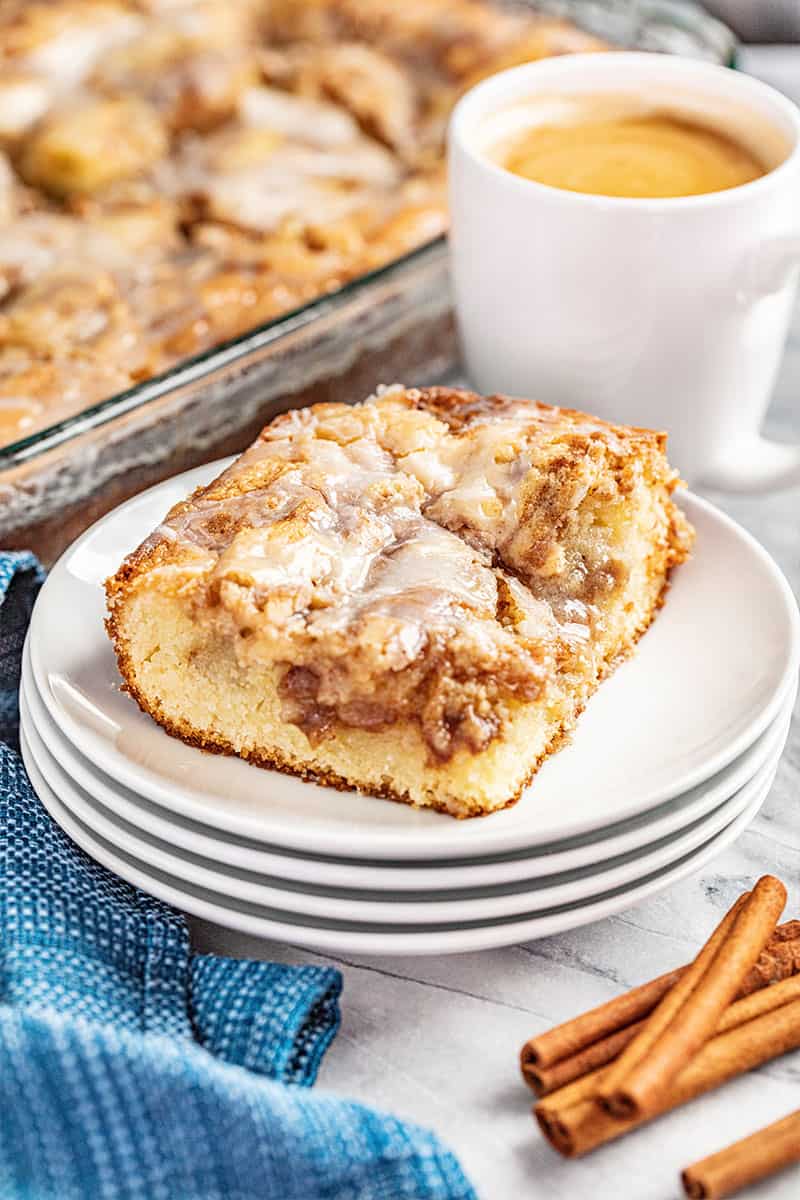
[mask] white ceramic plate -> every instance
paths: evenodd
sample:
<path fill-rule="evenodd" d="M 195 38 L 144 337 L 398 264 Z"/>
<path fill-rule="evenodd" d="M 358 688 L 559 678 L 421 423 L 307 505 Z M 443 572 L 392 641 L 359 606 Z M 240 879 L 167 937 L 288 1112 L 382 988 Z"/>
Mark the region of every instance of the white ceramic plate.
<path fill-rule="evenodd" d="M 116 569 L 122 556 L 157 524 L 170 504 L 218 471 L 218 464 L 187 473 L 140 495 L 95 524 L 57 563 L 39 595 L 30 628 L 31 660 L 37 687 L 54 721 L 81 753 L 116 781 L 187 818 L 224 827 L 233 834 L 314 853 L 374 859 L 442 859 L 479 856 L 535 846 L 594 831 L 645 812 L 710 778 L 750 746 L 775 718 L 797 672 L 800 644 L 797 607 L 786 581 L 766 552 L 743 530 L 708 504 L 688 494 L 680 499 L 699 534 L 694 558 L 676 572 L 668 602 L 632 659 L 603 684 L 582 717 L 570 746 L 549 760 L 514 808 L 477 820 L 459 822 L 442 815 L 317 786 L 231 758 L 211 756 L 169 737 L 120 690 L 113 653 L 104 631 L 102 579 Z"/>
<path fill-rule="evenodd" d="M 46 758 L 54 758 L 71 784 L 84 794 L 84 800 L 138 839 L 152 835 L 156 845 L 204 868 L 234 873 L 272 887 L 321 895 L 347 896 L 382 901 L 401 894 L 403 900 L 420 900 L 453 899 L 453 889 L 462 889 L 461 897 L 469 899 L 469 889 L 487 890 L 504 884 L 508 892 L 560 884 L 564 872 L 609 870 L 620 865 L 620 856 L 631 862 L 637 853 L 652 852 L 654 843 L 687 832 L 752 780 L 764 763 L 778 760 L 784 745 L 794 699 L 794 691 L 779 716 L 753 747 L 707 784 L 692 790 L 682 808 L 680 798 L 643 818 L 634 819 L 635 828 L 610 839 L 583 843 L 576 848 L 547 854 L 544 863 L 537 852 L 526 858 L 481 861 L 467 867 L 431 866 L 415 868 L 383 862 L 373 867 L 346 861 L 333 862 L 265 852 L 257 844 L 231 840 L 224 833 L 186 821 L 130 793 L 96 771 L 69 746 L 49 718 L 35 690 L 28 664 L 24 661 L 21 693 L 24 726 L 31 748 L 45 775 L 63 800 L 63 790 L 47 775 Z M 140 847 L 131 851 L 147 860 Z M 161 864 L 179 876 L 183 871 Z"/>
<path fill-rule="evenodd" d="M 373 926 L 351 921 L 315 920 L 241 901 L 226 903 L 219 895 L 146 865 L 96 835 L 60 802 L 37 768 L 23 735 L 21 740 L 24 760 L 35 790 L 53 818 L 82 849 L 120 877 L 186 912 L 235 930 L 328 953 L 399 955 L 432 955 L 467 952 L 513 944 L 556 933 L 612 915 L 700 869 L 737 838 L 757 812 L 772 785 L 769 779 L 749 808 L 703 846 L 671 866 L 647 876 L 631 886 L 619 888 L 586 901 L 558 906 L 498 922 L 472 922 L 419 930 L 406 926 Z"/>
<path fill-rule="evenodd" d="M 78 787 L 45 748 L 33 727 L 23 698 L 22 724 L 28 749 L 44 779 L 65 807 L 95 834 L 127 854 L 178 879 L 191 882 L 232 901 L 244 901 L 309 917 L 391 924 L 402 923 L 425 925 L 480 919 L 502 918 L 539 908 L 574 902 L 629 884 L 684 857 L 716 835 L 752 803 L 766 781 L 774 776 L 780 754 L 776 753 L 746 785 L 706 817 L 694 822 L 688 830 L 594 868 L 588 867 L 538 880 L 452 892 L 415 893 L 392 901 L 385 894 L 378 899 L 356 889 L 325 890 L 308 885 L 294 885 L 250 872 L 223 869 L 213 860 L 188 853 L 178 854 L 168 843 L 143 833 L 115 816 Z"/>

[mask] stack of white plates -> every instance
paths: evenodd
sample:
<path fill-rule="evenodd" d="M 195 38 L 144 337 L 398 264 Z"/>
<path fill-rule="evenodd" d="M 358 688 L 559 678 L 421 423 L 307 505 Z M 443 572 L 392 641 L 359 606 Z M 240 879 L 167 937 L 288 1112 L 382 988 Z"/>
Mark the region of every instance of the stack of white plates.
<path fill-rule="evenodd" d="M 695 557 L 677 572 L 667 603 L 635 655 L 593 697 L 570 745 L 548 762 L 514 808 L 467 822 L 352 793 L 342 793 L 190 747 L 170 738 L 123 693 L 104 627 L 102 581 L 159 521 L 170 504 L 219 470 L 219 464 L 188 473 L 139 496 L 96 524 L 61 558 L 42 590 L 30 625 L 21 693 L 23 752 L 34 786 L 54 818 L 81 847 L 120 876 L 188 912 L 236 929 L 331 952 L 417 954 L 465 951 L 507 944 L 581 925 L 617 911 L 699 869 L 744 830 L 769 791 L 786 738 L 800 659 L 800 622 L 793 596 L 777 567 L 752 538 L 714 508 L 689 494 L 680 500 L 698 533 Z"/>

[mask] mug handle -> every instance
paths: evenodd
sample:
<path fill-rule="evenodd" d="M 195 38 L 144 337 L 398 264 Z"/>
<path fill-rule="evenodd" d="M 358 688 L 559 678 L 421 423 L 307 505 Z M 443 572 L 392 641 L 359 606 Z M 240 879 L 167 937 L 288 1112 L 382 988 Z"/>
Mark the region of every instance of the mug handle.
<path fill-rule="evenodd" d="M 759 493 L 800 484 L 800 446 L 774 442 L 757 435 L 738 444 L 731 454 L 703 474 L 702 485 L 732 492 Z M 761 244 L 737 280 L 736 295 L 738 304 L 749 305 L 780 290 L 788 284 L 800 265 L 800 232 L 771 239 Z"/>

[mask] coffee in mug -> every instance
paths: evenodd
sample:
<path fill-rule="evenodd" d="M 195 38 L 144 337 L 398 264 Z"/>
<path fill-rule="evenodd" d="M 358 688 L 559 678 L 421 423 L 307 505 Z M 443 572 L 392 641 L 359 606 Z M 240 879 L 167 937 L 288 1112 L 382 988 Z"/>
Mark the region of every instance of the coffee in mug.
<path fill-rule="evenodd" d="M 767 173 L 775 163 L 762 160 L 757 151 L 721 129 L 691 119 L 674 110 L 649 108 L 639 97 L 590 95 L 559 104 L 560 120 L 548 119 L 548 103 L 531 104 L 532 118 L 538 109 L 540 120 L 497 147 L 494 157 L 505 169 L 524 178 L 564 190 L 611 197 L 652 198 L 682 197 L 717 192 L 753 181 Z"/>

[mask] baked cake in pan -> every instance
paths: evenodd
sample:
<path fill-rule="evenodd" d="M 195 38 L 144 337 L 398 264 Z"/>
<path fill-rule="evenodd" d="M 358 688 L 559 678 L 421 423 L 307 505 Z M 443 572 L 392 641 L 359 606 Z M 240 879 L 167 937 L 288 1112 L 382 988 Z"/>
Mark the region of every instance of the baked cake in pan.
<path fill-rule="evenodd" d="M 196 745 L 339 787 L 356 789 L 463 817 L 487 813 L 513 803 L 547 756 L 558 748 L 598 683 L 630 652 L 663 601 L 671 568 L 687 557 L 693 532 L 670 497 L 678 479 L 665 458 L 665 435 L 612 425 L 577 412 L 517 399 L 443 388 L 406 389 L 398 384 L 355 406 L 322 404 L 278 416 L 230 468 L 176 507 L 107 583 L 108 629 L 129 694 L 170 733 Z"/>
<path fill-rule="evenodd" d="M 0 447 L 329 292 L 441 235 L 447 223 L 444 189 L 444 130 L 451 105 L 475 79 L 515 62 L 602 44 L 559 18 L 479 0 L 204 0 L 0 0 Z"/>

